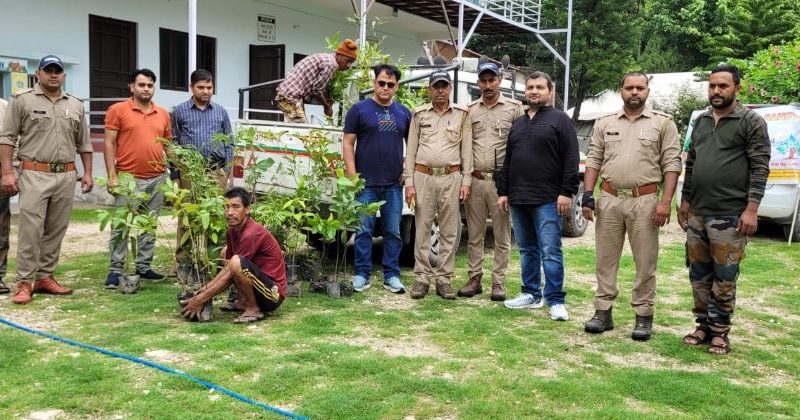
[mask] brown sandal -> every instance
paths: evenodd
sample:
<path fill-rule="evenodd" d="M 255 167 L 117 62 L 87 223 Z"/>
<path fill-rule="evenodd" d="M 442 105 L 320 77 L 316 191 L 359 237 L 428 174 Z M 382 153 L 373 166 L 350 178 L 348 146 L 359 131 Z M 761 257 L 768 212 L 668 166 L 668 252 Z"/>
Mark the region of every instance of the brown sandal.
<path fill-rule="evenodd" d="M 714 355 L 727 355 L 730 351 L 730 344 L 728 339 L 727 334 L 714 336 L 710 341 L 710 346 L 707 352 Z M 715 339 L 723 340 L 721 344 L 717 340 L 715 343 Z"/>
<path fill-rule="evenodd" d="M 687 345 L 696 346 L 702 345 L 711 342 L 711 337 L 710 330 L 702 326 L 698 326 L 693 332 L 683 337 L 682 342 Z"/>

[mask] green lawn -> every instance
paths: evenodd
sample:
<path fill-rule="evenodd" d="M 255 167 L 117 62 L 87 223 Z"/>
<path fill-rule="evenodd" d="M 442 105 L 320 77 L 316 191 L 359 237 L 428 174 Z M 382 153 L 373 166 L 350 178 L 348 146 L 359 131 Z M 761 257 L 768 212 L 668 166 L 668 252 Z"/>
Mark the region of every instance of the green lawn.
<path fill-rule="evenodd" d="M 36 297 L 33 303 L 22 308 L 0 300 L 1 317 L 81 342 L 163 363 L 254 399 L 313 418 L 634 418 L 638 417 L 729 418 L 800 417 L 800 335 L 798 331 L 800 247 L 757 238 L 751 242 L 741 275 L 730 356 L 717 357 L 681 344 L 680 337 L 692 330 L 691 299 L 681 243 L 664 244 L 659 263 L 659 286 L 654 337 L 646 343 L 634 342 L 629 338 L 634 316 L 629 304 L 632 258 L 624 257 L 621 266 L 621 294 L 614 313 L 616 329 L 599 336 L 584 334 L 582 324 L 592 313 L 594 251 L 590 246 L 565 248 L 567 302 L 572 320 L 560 324 L 549 320 L 546 309 L 514 311 L 488 300 L 488 292 L 477 298 L 445 301 L 432 294 L 420 301 L 387 293 L 373 278 L 373 287 L 362 294 L 338 300 L 306 293 L 300 299 L 290 299 L 268 320 L 248 327 L 229 323 L 235 316 L 214 310 L 215 322 L 203 324 L 182 322 L 177 315 L 177 286 L 169 283 L 145 284 L 137 295 L 123 295 L 102 290 L 107 264 L 106 253 L 91 253 L 62 262 L 57 276 L 77 291 L 71 297 Z M 207 418 L 278 417 L 265 411 L 161 371 L 62 344 L 0 325 L 0 411 L 3 417 L 26 416 L 37 410 L 62 409 L 68 418 Z M 513 253 L 509 277 L 509 294 L 519 291 L 519 254 Z M 466 255 L 463 246 L 457 259 L 457 286 L 466 278 Z M 160 247 L 156 264 L 163 272 L 169 269 L 170 250 Z M 403 269 L 403 282 L 412 284 L 411 271 Z"/>

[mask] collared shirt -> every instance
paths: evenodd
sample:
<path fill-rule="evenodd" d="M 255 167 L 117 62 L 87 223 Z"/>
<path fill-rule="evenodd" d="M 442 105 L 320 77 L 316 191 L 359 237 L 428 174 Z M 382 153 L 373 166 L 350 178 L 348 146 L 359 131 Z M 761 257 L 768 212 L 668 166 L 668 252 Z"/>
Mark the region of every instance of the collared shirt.
<path fill-rule="evenodd" d="M 579 160 L 578 142 L 575 127 L 568 115 L 562 111 L 549 106 L 540 107 L 532 117 L 526 114 L 516 120 L 510 130 L 504 163 L 495 181 L 498 196 L 507 196 L 510 205 L 537 205 L 554 202 L 560 194 L 569 198 L 577 192 L 579 184 L 578 170 Z"/>
<path fill-rule="evenodd" d="M 689 210 L 694 213 L 706 215 L 739 215 L 746 207 L 749 201 L 759 203 L 763 197 L 770 169 L 771 145 L 766 121 L 761 115 L 737 102 L 735 108 L 729 113 L 715 122 L 711 108 L 699 116 L 692 132 L 691 142 L 686 161 L 684 185 L 682 191 L 682 199 L 689 201 Z"/>
<path fill-rule="evenodd" d="M 677 128 L 671 117 L 663 113 L 646 108 L 632 121 L 628 118 L 623 110 L 600 119 L 596 122 L 587 153 L 586 167 L 598 170 L 601 178 L 607 180 L 616 188 L 632 188 L 653 183 L 660 183 L 666 172 L 681 172 L 680 144 Z"/>
<path fill-rule="evenodd" d="M 413 186 L 413 177 L 416 164 L 420 164 L 433 168 L 442 168 L 455 165 L 462 165 L 462 186 L 471 186 L 471 173 L 473 169 L 471 125 L 467 124 L 468 111 L 466 107 L 451 103 L 448 108 L 441 116 L 434 110 L 433 105 L 429 103 L 414 109 L 411 121 L 405 161 L 404 177 L 406 186 Z"/>
<path fill-rule="evenodd" d="M 17 147 L 18 154 L 20 161 L 32 161 L 50 163 L 66 163 L 74 161 L 76 153 L 91 153 L 92 149 L 82 101 L 63 90 L 61 96 L 55 101 L 51 101 L 37 84 L 34 88 L 14 95 L 8 106 L 4 122 L 0 131 L 0 144 Z"/>
<path fill-rule="evenodd" d="M 279 243 L 267 229 L 248 217 L 240 231 L 236 231 L 230 227 L 227 231 L 227 243 L 225 259 L 230 260 L 235 254 L 246 258 L 258 266 L 262 273 L 270 277 L 278 287 L 281 298 L 285 298 L 287 293 L 287 277 L 284 259 Z"/>
<path fill-rule="evenodd" d="M 306 57 L 296 64 L 286 76 L 284 80 L 277 88 L 277 94 L 288 99 L 297 100 L 308 100 L 317 95 L 323 94 L 334 73 L 339 68 L 334 53 L 318 53 Z"/>
<path fill-rule="evenodd" d="M 501 93 L 496 103 L 489 108 L 484 102 L 482 97 L 469 104 L 469 123 L 472 128 L 473 141 L 472 145 L 474 169 L 483 172 L 494 172 L 503 164 L 509 132 L 513 122 L 524 113 L 522 103 L 518 100 L 506 98 Z"/>
<path fill-rule="evenodd" d="M 171 122 L 167 111 L 153 102 L 150 110 L 146 114 L 136 105 L 132 97 L 125 101 L 117 103 L 108 108 L 105 120 L 105 129 L 118 131 L 116 143 L 116 171 L 132 173 L 138 179 L 149 179 L 165 173 L 164 160 L 164 148 L 162 143 L 157 140 L 161 138 L 172 139 Z"/>
<path fill-rule="evenodd" d="M 176 106 L 173 111 L 172 120 L 172 132 L 174 140 L 177 144 L 185 146 L 193 146 L 213 166 L 222 166 L 227 171 L 231 170 L 229 165 L 233 158 L 233 143 L 230 137 L 231 131 L 231 125 L 227 111 L 220 105 L 209 102 L 204 109 L 199 109 L 193 99 L 189 100 Z M 228 135 L 227 141 L 223 142 L 213 140 L 213 135 L 218 133 Z"/>

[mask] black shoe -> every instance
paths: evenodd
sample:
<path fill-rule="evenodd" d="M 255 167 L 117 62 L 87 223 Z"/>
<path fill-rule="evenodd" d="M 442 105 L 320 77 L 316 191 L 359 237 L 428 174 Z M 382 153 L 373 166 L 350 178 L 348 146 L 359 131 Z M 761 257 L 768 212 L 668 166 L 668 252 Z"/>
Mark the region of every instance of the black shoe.
<path fill-rule="evenodd" d="M 646 341 L 651 338 L 653 317 L 652 315 L 648 316 L 644 316 L 636 315 L 635 327 L 633 331 L 631 336 L 633 340 L 642 341 Z"/>
<path fill-rule="evenodd" d="M 137 275 L 141 276 L 140 277 L 140 278 L 150 280 L 154 282 L 162 281 L 165 277 L 161 274 L 157 273 L 151 269 L 146 270 L 148 271 L 143 272 L 137 271 Z"/>
<path fill-rule="evenodd" d="M 589 333 L 598 334 L 607 331 L 613 330 L 614 326 L 613 325 L 612 310 L 610 309 L 608 310 L 596 310 L 594 316 L 590 320 L 585 323 L 585 331 Z"/>
<path fill-rule="evenodd" d="M 106 281 L 104 287 L 107 289 L 117 289 L 119 286 L 120 280 L 119 282 L 120 274 L 118 273 L 109 273 Z"/>

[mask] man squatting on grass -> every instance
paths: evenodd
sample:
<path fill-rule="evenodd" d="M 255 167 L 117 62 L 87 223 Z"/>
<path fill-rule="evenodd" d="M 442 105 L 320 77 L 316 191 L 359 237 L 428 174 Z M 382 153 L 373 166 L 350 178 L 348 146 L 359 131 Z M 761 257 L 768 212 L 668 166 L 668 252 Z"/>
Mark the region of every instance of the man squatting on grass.
<path fill-rule="evenodd" d="M 220 255 L 224 255 L 224 266 L 218 274 L 193 297 L 184 302 L 185 306 L 182 310 L 182 316 L 188 319 L 197 319 L 205 303 L 234 283 L 240 291 L 236 309 L 243 310 L 242 315 L 235 319 L 233 323 L 250 323 L 264 319 L 265 313 L 275 311 L 284 300 L 287 292 L 286 269 L 282 252 L 277 241 L 268 230 L 250 218 L 251 196 L 245 189 L 236 187 L 223 194 L 226 199 L 224 214 L 228 225 L 227 244 Z"/>

